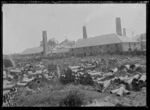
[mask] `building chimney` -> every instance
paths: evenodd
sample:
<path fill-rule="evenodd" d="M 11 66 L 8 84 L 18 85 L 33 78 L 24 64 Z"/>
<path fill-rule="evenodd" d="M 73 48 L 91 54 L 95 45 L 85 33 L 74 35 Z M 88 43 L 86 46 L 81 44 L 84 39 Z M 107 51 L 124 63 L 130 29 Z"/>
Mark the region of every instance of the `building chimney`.
<path fill-rule="evenodd" d="M 83 39 L 86 39 L 87 37 L 86 26 L 83 26 Z"/>
<path fill-rule="evenodd" d="M 46 31 L 43 31 L 43 54 L 46 55 L 47 53 L 47 47 L 48 49 L 47 44 L 47 35 Z"/>
<path fill-rule="evenodd" d="M 127 29 L 123 28 L 123 36 L 126 36 L 126 30 Z"/>
<path fill-rule="evenodd" d="M 116 34 L 122 36 L 122 30 L 121 25 L 121 21 L 120 17 L 117 17 L 116 20 Z"/>

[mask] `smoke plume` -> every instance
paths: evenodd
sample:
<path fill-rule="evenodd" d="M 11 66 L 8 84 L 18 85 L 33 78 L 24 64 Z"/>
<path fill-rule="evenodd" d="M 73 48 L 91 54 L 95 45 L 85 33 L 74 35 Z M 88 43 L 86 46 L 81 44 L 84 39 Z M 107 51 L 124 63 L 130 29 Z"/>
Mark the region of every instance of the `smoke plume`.
<path fill-rule="evenodd" d="M 87 16 L 87 19 L 86 17 L 84 25 L 86 25 L 92 20 L 98 17 L 101 17 L 107 14 L 111 14 L 112 13 L 116 14 L 116 11 L 118 10 L 114 10 L 114 4 L 104 4 L 100 5 L 100 8 Z M 112 10 L 111 9 L 113 9 L 113 13 Z"/>

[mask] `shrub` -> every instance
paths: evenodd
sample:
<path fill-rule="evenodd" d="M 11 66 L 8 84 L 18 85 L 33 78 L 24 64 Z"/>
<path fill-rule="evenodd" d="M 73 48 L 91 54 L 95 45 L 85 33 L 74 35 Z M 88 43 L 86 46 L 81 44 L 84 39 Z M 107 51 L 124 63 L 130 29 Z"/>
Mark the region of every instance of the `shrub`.
<path fill-rule="evenodd" d="M 123 107 L 126 106 L 120 103 L 116 103 L 115 106 L 118 107 Z"/>
<path fill-rule="evenodd" d="M 60 100 L 59 105 L 59 106 L 70 107 L 80 107 L 84 104 L 85 96 L 83 93 L 78 90 L 70 90 L 69 93 L 64 99 Z"/>
<path fill-rule="evenodd" d="M 86 73 L 80 76 L 80 81 L 79 79 L 80 83 L 80 84 L 87 85 L 93 85 L 94 83 L 94 82 L 90 74 Z"/>
<path fill-rule="evenodd" d="M 12 67 L 13 66 L 11 61 L 7 59 L 5 59 L 4 58 L 3 63 L 6 68 L 8 67 Z"/>
<path fill-rule="evenodd" d="M 69 68 L 66 70 L 64 70 L 64 75 L 66 76 L 60 76 L 60 82 L 63 84 L 73 83 L 75 81 L 75 77 L 74 74 L 73 74 L 71 69 Z"/>
<path fill-rule="evenodd" d="M 47 69 L 49 73 L 56 72 L 57 68 L 57 65 L 56 65 L 52 63 L 53 64 L 48 64 Z"/>

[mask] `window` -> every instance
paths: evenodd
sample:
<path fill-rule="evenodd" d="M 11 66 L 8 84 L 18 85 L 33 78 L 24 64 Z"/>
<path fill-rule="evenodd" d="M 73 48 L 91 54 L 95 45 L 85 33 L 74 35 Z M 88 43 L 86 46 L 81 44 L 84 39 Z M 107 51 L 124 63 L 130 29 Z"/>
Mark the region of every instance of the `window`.
<path fill-rule="evenodd" d="M 89 48 L 92 49 L 92 47 Z"/>
<path fill-rule="evenodd" d="M 132 51 L 131 50 L 130 46 L 128 51 Z"/>
<path fill-rule="evenodd" d="M 134 48 L 136 45 L 136 43 L 134 43 Z"/>
<path fill-rule="evenodd" d="M 131 47 L 131 44 L 129 42 L 129 47 Z"/>
<path fill-rule="evenodd" d="M 106 46 L 109 47 L 109 45 Z"/>
<path fill-rule="evenodd" d="M 86 53 L 84 53 L 84 56 L 86 56 Z"/>
<path fill-rule="evenodd" d="M 118 44 L 115 44 L 116 47 L 118 47 Z"/>
<path fill-rule="evenodd" d="M 101 48 L 101 46 L 98 47 Z"/>

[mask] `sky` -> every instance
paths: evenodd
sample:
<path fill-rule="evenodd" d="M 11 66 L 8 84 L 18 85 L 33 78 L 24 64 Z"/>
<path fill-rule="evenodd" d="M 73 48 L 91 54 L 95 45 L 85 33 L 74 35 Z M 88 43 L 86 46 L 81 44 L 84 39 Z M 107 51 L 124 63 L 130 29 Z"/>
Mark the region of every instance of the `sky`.
<path fill-rule="evenodd" d="M 130 33 L 134 32 L 134 35 L 138 35 L 138 34 L 146 32 L 146 4 L 139 3 L 135 4 L 3 4 L 2 8 L 3 16 L 3 54 L 22 53 L 25 49 L 30 48 L 36 47 L 40 45 L 40 41 L 42 41 L 42 31 L 47 31 L 47 39 L 55 38 L 58 42 L 62 42 L 65 38 L 76 41 L 83 38 L 82 27 L 86 24 L 87 34 L 88 38 L 96 36 L 107 34 L 116 33 L 116 29 L 115 20 L 116 17 L 121 17 L 121 22 L 122 28 L 126 28 L 127 37 L 131 37 L 133 35 Z"/>

